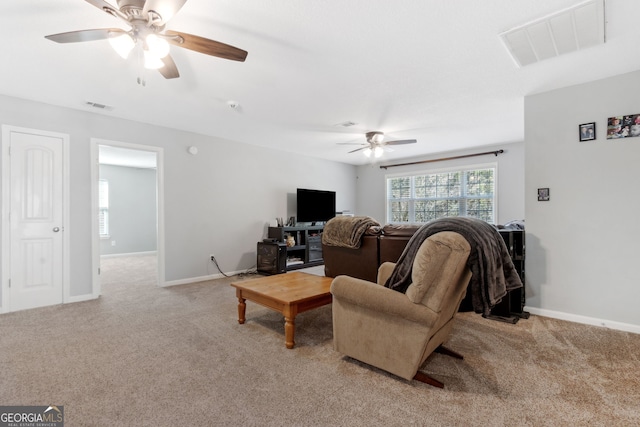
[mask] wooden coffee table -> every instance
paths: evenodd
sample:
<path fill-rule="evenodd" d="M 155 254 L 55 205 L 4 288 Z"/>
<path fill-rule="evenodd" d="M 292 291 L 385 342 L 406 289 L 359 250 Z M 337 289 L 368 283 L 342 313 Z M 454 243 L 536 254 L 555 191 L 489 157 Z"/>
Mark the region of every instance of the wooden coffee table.
<path fill-rule="evenodd" d="M 295 316 L 299 313 L 328 304 L 332 302 L 332 296 L 330 292 L 330 286 L 333 278 L 299 272 L 288 273 L 235 282 L 230 285 L 235 287 L 238 300 L 238 323 L 245 324 L 246 299 L 282 313 L 285 321 L 284 327 L 285 331 L 285 344 L 288 349 L 294 348 Z"/>

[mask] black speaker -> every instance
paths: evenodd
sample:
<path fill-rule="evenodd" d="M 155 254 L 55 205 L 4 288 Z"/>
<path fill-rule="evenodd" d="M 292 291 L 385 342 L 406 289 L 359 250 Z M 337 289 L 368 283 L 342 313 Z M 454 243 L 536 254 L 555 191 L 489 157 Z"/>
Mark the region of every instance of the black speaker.
<path fill-rule="evenodd" d="M 511 323 L 515 323 L 521 318 L 528 319 L 531 313 L 524 311 L 526 301 L 525 294 L 525 288 L 523 287 L 511 291 L 504 297 L 501 302 L 494 307 L 488 317 Z M 524 230 L 500 229 L 499 232 L 505 243 L 510 255 L 515 268 L 524 284 L 525 280 L 525 234 Z"/>
<path fill-rule="evenodd" d="M 257 242 L 257 271 L 261 273 L 270 274 L 278 274 L 286 272 L 287 249 L 285 243 L 279 242 Z"/>

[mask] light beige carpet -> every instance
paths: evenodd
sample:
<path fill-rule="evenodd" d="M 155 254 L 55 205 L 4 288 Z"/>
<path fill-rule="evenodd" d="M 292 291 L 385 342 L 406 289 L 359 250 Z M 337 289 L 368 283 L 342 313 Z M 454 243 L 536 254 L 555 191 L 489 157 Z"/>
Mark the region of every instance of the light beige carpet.
<path fill-rule="evenodd" d="M 67 426 L 404 426 L 408 425 L 503 426 L 640 426 L 640 335 L 533 316 L 514 325 L 488 320 L 472 313 L 460 313 L 448 346 L 466 356 L 463 362 L 437 353 L 428 359 L 422 370 L 445 383 L 445 390 L 401 379 L 336 353 L 332 348 L 331 305 L 298 315 L 296 325 L 296 348 L 285 349 L 282 316 L 248 301 L 246 325 L 238 325 L 235 292 L 229 284 L 234 278 L 159 289 L 143 281 L 126 284 L 126 270 L 122 267 L 125 279 L 118 283 L 103 284 L 104 295 L 98 300 L 0 315 L 0 405 L 64 405 Z"/>

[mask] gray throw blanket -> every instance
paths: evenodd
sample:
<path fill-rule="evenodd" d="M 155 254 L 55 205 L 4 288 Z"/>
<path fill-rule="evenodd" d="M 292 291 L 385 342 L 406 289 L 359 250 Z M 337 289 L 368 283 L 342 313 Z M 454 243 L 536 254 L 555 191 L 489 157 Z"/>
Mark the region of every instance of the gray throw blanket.
<path fill-rule="evenodd" d="M 425 224 L 413 235 L 399 259 L 390 277 L 385 284 L 386 287 L 405 293 L 411 282 L 411 277 L 414 258 L 421 244 L 430 236 L 442 231 L 451 231 L 459 233 L 469 242 L 471 249 L 467 264 L 473 274 L 467 290 L 467 298 L 471 297 L 471 304 L 474 311 L 485 316 L 490 314 L 491 309 L 506 295 L 508 291 L 522 287 L 522 282 L 514 266 L 505 244 L 496 228 L 484 221 L 466 217 L 451 217 L 437 219 Z"/>
<path fill-rule="evenodd" d="M 368 229 L 373 226 L 381 226 L 378 222 L 371 218 L 366 216 L 357 216 L 353 217 L 345 216 L 337 216 L 328 221 L 323 230 L 322 237 L 322 243 L 329 246 L 336 246 L 356 249 L 360 247 L 361 243 L 361 238 Z"/>

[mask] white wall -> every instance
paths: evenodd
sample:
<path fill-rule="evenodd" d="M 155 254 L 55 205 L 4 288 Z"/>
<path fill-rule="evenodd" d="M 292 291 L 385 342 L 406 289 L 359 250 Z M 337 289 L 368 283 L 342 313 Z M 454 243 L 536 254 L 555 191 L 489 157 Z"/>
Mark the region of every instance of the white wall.
<path fill-rule="evenodd" d="M 640 113 L 640 71 L 625 75 L 526 97 L 525 102 L 526 211 L 527 245 L 526 272 L 527 306 L 535 313 L 640 332 L 640 279 L 638 275 L 638 244 L 640 233 L 638 186 L 640 181 L 637 164 L 640 159 L 640 137 L 615 140 L 606 140 L 607 117 Z M 596 122 L 597 140 L 586 142 L 578 142 L 578 124 Z M 537 202 L 537 188 L 550 188 L 550 202 Z"/>
<path fill-rule="evenodd" d="M 156 169 L 128 167 L 102 164 L 99 168 L 100 179 L 107 180 L 109 193 L 108 227 L 109 237 L 100 239 L 100 254 L 126 254 L 140 252 L 152 252 L 157 250 L 157 184 Z"/>
<path fill-rule="evenodd" d="M 386 210 L 385 189 L 387 175 L 422 171 L 431 172 L 451 168 L 492 163 L 497 164 L 498 176 L 498 198 L 497 221 L 501 225 L 512 220 L 524 220 L 524 143 L 520 142 L 453 152 L 441 153 L 428 157 L 411 159 L 406 159 L 401 161 L 367 165 L 358 167 L 357 202 L 357 214 L 370 216 L 381 223 L 386 222 L 385 214 Z M 504 153 L 497 156 L 491 155 L 406 166 L 390 168 L 386 170 L 380 168 L 380 164 L 402 163 L 450 157 L 498 150 L 503 149 Z"/>
<path fill-rule="evenodd" d="M 356 168 L 350 165 L 311 158 L 181 131 L 8 97 L 0 95 L 0 122 L 4 124 L 70 134 L 70 228 L 71 297 L 77 297 L 92 294 L 91 210 L 90 143 L 91 138 L 162 147 L 165 161 L 165 277 L 168 282 L 179 282 L 219 273 L 208 256 L 214 253 L 221 268 L 227 272 L 246 270 L 256 265 L 256 243 L 266 236 L 266 227 L 271 219 L 295 215 L 295 204 L 290 199 L 298 187 L 337 191 L 337 210 L 355 209 Z M 199 148 L 198 156 L 190 155 L 186 149 L 193 144 Z"/>

